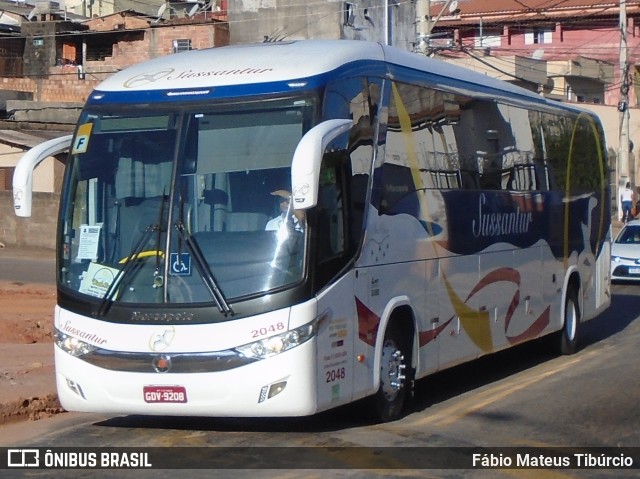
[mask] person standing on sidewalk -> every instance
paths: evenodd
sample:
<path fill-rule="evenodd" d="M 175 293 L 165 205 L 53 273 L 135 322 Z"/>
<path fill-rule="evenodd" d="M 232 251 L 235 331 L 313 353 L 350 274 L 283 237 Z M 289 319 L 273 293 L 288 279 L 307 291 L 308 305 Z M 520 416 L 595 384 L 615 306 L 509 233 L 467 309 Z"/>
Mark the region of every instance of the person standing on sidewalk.
<path fill-rule="evenodd" d="M 635 194 L 631 188 L 630 182 L 627 182 L 625 188 L 621 192 L 620 196 L 622 208 L 622 222 L 625 223 L 632 219 L 631 211 L 633 207 Z"/>

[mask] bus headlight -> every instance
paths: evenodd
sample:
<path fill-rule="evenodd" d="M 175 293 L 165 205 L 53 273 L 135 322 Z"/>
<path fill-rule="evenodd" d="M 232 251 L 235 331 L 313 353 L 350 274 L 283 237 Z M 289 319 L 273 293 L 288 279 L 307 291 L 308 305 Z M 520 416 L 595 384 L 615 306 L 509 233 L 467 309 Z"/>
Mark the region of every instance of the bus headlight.
<path fill-rule="evenodd" d="M 291 330 L 281 334 L 268 337 L 252 343 L 237 347 L 235 351 L 243 355 L 248 358 L 259 359 L 263 359 L 274 356 L 303 344 L 315 335 L 317 328 L 317 324 L 315 321 L 296 329 Z"/>
<path fill-rule="evenodd" d="M 61 332 L 62 331 L 56 329 L 54 335 L 54 341 L 57 346 L 65 352 L 75 357 L 79 357 L 85 355 L 99 349 L 95 346 Z"/>

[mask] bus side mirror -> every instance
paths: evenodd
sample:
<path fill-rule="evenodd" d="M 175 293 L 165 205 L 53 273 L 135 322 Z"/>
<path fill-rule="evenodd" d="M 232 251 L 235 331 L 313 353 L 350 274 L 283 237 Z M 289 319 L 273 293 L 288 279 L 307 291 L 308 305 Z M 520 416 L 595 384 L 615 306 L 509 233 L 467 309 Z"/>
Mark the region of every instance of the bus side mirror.
<path fill-rule="evenodd" d="M 335 119 L 323 122 L 315 126 L 304 135 L 298 144 L 293 156 L 291 172 L 292 196 L 294 209 L 306 209 L 314 207 L 317 203 L 320 171 L 322 161 L 325 151 L 332 141 L 342 134 L 350 130 L 353 123 L 351 119 Z"/>
<path fill-rule="evenodd" d="M 46 141 L 30 149 L 21 157 L 16 166 L 13 177 L 13 189 L 14 211 L 17 217 L 30 217 L 32 208 L 32 192 L 33 172 L 36 167 L 45 159 L 68 150 L 71 144 L 72 138 L 72 134 Z"/>

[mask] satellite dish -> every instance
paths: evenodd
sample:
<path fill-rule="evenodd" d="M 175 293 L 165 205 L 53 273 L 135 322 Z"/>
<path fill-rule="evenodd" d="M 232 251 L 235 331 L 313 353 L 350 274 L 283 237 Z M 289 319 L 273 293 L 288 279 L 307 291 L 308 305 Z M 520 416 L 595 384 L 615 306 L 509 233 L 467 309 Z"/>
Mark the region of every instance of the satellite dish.
<path fill-rule="evenodd" d="M 455 0 L 450 3 L 448 8 L 449 12 L 453 14 L 458 8 L 458 2 L 459 1 Z"/>
<path fill-rule="evenodd" d="M 164 14 L 167 8 L 167 4 L 165 3 L 159 7 L 159 8 L 156 14 L 156 18 L 154 21 L 154 23 L 158 23 L 161 21 Z"/>
<path fill-rule="evenodd" d="M 187 13 L 188 18 L 189 17 L 192 17 L 198 11 L 199 7 L 199 6 L 197 3 L 193 5 Z"/>

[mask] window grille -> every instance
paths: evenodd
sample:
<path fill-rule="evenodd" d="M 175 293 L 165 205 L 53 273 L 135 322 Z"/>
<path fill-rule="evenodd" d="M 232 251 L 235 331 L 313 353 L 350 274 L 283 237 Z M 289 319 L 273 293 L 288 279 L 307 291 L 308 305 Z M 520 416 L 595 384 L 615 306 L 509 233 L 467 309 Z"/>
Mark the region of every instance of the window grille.
<path fill-rule="evenodd" d="M 179 39 L 177 40 L 173 40 L 173 52 L 176 53 L 191 50 L 191 40 L 189 39 Z"/>

